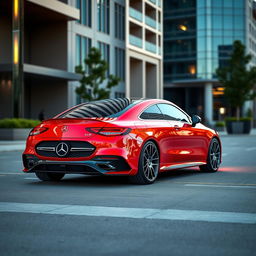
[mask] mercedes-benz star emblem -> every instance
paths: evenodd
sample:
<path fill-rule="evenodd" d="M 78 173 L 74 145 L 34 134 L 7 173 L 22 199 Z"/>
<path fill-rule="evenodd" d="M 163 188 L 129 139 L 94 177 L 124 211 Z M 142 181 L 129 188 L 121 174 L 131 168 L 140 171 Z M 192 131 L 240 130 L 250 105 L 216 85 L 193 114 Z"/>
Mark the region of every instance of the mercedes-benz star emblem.
<path fill-rule="evenodd" d="M 56 154 L 61 157 L 62 157 L 66 156 L 69 150 L 69 147 L 66 143 L 62 142 L 60 143 L 56 146 Z"/>
<path fill-rule="evenodd" d="M 63 126 L 61 129 L 63 133 L 68 131 L 68 126 Z"/>

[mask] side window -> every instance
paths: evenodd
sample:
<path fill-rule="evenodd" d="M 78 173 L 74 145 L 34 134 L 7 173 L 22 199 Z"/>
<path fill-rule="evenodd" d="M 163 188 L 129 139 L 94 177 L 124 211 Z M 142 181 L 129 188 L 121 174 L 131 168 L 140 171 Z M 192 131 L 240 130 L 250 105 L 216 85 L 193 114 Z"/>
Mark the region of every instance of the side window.
<path fill-rule="evenodd" d="M 160 120 L 163 119 L 163 116 L 160 110 L 157 106 L 158 105 L 153 105 L 149 107 L 140 115 L 141 120 L 142 119 Z"/>
<path fill-rule="evenodd" d="M 175 107 L 171 105 L 167 104 L 159 104 L 157 105 L 161 111 L 163 115 L 165 120 L 172 120 L 186 122 L 190 123 L 188 116 L 184 113 Z"/>

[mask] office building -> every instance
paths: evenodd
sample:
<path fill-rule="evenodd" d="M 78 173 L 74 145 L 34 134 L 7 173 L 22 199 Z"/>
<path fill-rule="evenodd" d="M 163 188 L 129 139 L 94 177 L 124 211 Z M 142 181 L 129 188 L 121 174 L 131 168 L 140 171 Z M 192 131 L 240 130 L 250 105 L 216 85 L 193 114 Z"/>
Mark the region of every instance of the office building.
<path fill-rule="evenodd" d="M 164 97 L 174 101 L 190 113 L 199 113 L 207 122 L 212 123 L 219 118 L 219 107 L 228 107 L 224 97 L 224 88 L 220 86 L 216 78 L 215 71 L 217 67 L 225 65 L 232 50 L 232 45 L 234 40 L 239 40 L 246 46 L 247 52 L 253 56 L 250 65 L 256 65 L 256 24 L 255 15 L 253 15 L 253 6 L 255 3 L 251 0 L 169 0 L 164 2 L 164 76 Z M 245 108 L 256 108 L 251 103 L 246 104 Z"/>
<path fill-rule="evenodd" d="M 0 6 L 0 118 L 16 116 L 30 118 L 37 118 L 40 112 L 44 111 L 46 117 L 48 118 L 82 101 L 75 93 L 75 89 L 79 84 L 80 75 L 75 73 L 75 66 L 83 64 L 89 50 L 92 46 L 100 49 L 103 58 L 108 62 L 109 66 L 107 74 L 114 74 L 121 79 L 118 86 L 114 87 L 111 93 L 111 98 L 118 97 L 162 97 L 163 84 L 162 69 L 162 0 L 143 0 L 139 1 L 131 0 L 64 0 L 60 1 L 54 0 L 1 0 Z"/>

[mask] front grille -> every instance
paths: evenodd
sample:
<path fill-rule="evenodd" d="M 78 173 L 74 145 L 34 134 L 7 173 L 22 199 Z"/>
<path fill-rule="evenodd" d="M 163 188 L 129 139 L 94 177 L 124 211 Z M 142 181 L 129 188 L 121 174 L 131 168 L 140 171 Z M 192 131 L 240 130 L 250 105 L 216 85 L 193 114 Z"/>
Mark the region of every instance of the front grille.
<path fill-rule="evenodd" d="M 49 157 L 68 158 L 72 158 L 87 157 L 91 155 L 92 155 L 96 148 L 91 144 L 89 142 L 79 141 L 45 141 L 38 143 L 36 146 L 36 150 L 37 154 L 42 156 Z M 58 144 L 61 144 L 64 143 L 65 148 L 62 151 L 62 147 Z M 60 151 L 57 150 L 59 147 Z M 59 155 L 56 153 L 59 152 Z"/>

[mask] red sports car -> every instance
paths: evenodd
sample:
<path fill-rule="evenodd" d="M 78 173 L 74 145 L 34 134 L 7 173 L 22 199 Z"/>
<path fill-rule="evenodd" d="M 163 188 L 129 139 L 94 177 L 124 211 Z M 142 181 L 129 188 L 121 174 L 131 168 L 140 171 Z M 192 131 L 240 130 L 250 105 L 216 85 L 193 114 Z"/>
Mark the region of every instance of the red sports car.
<path fill-rule="evenodd" d="M 59 180 L 66 174 L 83 174 L 128 175 L 132 182 L 140 184 L 149 184 L 155 181 L 159 173 L 175 169 L 197 166 L 203 171 L 213 172 L 217 171 L 221 162 L 221 142 L 217 133 L 200 123 L 201 118 L 195 115 L 191 117 L 176 105 L 168 101 L 155 99 L 146 100 L 144 99 L 133 101 L 126 98 L 120 98 L 84 103 L 69 109 L 49 120 L 45 120 L 31 131 L 28 137 L 26 148 L 23 155 L 24 172 L 29 173 L 34 172 L 39 179 L 44 181 Z"/>

